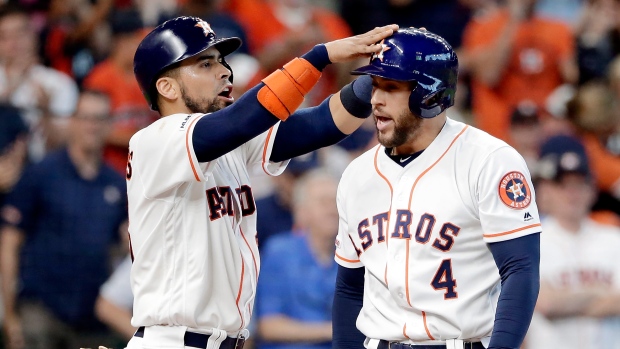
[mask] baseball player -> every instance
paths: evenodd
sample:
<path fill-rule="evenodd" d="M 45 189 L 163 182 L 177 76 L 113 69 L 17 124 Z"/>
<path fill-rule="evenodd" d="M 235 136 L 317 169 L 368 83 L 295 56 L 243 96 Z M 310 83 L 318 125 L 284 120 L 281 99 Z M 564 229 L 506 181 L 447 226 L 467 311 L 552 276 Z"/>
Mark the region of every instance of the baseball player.
<path fill-rule="evenodd" d="M 140 44 L 134 58 L 134 72 L 144 94 L 153 109 L 158 110 L 162 118 L 136 133 L 130 140 L 127 173 L 130 244 L 133 257 L 131 282 L 134 299 L 132 325 L 139 328 L 126 348 L 178 348 L 241 349 L 247 336 L 260 266 L 256 236 L 256 210 L 248 168 L 259 168 L 271 175 L 281 174 L 290 158 L 337 142 L 355 130 L 370 113 L 371 79 L 354 81 L 316 107 L 294 112 L 321 75 L 320 71 L 330 63 L 344 61 L 377 52 L 382 48 L 377 42 L 392 34 L 397 25 L 381 27 L 364 34 L 316 46 L 302 57 L 294 59 L 250 90 L 234 103 L 231 96 L 233 74 L 224 57 L 241 46 L 239 38 L 218 38 L 206 21 L 192 17 L 179 17 L 163 23 L 146 36 Z"/>
<path fill-rule="evenodd" d="M 444 39 L 428 31 L 409 28 L 400 30 L 381 42 L 383 50 L 371 57 L 370 63 L 352 72 L 372 76 L 373 86 L 371 103 L 379 144 L 353 161 L 344 172 L 339 185 L 337 202 L 340 220 L 335 260 L 340 264 L 337 280 L 333 318 L 335 348 L 360 348 L 362 339 L 368 349 L 445 348 L 519 348 L 529 325 L 538 293 L 539 235 L 541 228 L 530 175 L 522 157 L 507 144 L 475 128 L 447 118 L 445 110 L 453 105 L 457 80 L 458 61 L 455 52 Z"/>

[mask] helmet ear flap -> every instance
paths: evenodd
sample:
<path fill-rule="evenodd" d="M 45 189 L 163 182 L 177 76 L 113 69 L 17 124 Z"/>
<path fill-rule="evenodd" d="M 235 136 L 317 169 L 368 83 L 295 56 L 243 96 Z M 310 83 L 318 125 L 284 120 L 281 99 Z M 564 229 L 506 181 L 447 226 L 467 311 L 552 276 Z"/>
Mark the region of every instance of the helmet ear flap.
<path fill-rule="evenodd" d="M 429 91 L 423 88 L 416 88 L 411 93 L 409 99 L 409 108 L 413 114 L 423 118 L 433 118 L 442 112 L 445 109 L 443 104 L 446 88 L 441 88 L 428 94 Z"/>

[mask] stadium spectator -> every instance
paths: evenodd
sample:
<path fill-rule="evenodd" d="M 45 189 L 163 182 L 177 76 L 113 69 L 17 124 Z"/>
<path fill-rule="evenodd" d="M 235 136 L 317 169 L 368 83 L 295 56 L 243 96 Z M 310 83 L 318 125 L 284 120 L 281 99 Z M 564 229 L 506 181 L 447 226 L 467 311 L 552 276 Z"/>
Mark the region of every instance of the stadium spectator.
<path fill-rule="evenodd" d="M 620 157 L 610 152 L 606 147 L 607 141 L 618 129 L 620 122 L 620 110 L 618 105 L 619 101 L 607 85 L 601 82 L 589 82 L 579 88 L 574 98 L 569 101 L 567 108 L 567 117 L 575 127 L 576 133 L 581 139 L 586 149 L 596 186 L 601 194 L 595 208 L 597 210 L 609 210 L 620 214 Z"/>
<path fill-rule="evenodd" d="M 42 53 L 45 64 L 74 78 L 79 85 L 95 64 L 108 54 L 109 46 L 107 19 L 113 5 L 114 0 L 99 0 L 94 3 L 86 1 L 51 0 L 46 23 L 41 33 Z"/>
<path fill-rule="evenodd" d="M 403 27 L 422 27 L 445 38 L 452 47 L 457 48 L 461 46 L 462 33 L 472 13 L 472 10 L 485 0 L 389 0 L 385 1 L 367 0 L 342 0 L 341 12 L 342 16 L 350 26 L 354 33 L 362 33 L 385 23 L 395 23 Z"/>
<path fill-rule="evenodd" d="M 138 45 L 145 34 L 140 17 L 137 11 L 130 9 L 115 12 L 111 24 L 114 35 L 114 41 L 110 57 L 95 66 L 84 82 L 84 86 L 89 89 L 99 90 L 107 94 L 110 98 L 112 109 L 112 130 L 108 136 L 104 156 L 106 162 L 123 175 L 126 170 L 129 140 L 134 133 L 147 126 L 158 118 L 158 114 L 150 110 L 134 76 L 133 67 L 133 58 Z"/>
<path fill-rule="evenodd" d="M 64 136 L 67 118 L 74 112 L 78 96 L 78 90 L 74 81 L 68 76 L 56 70 L 44 66 L 39 63 L 37 35 L 27 12 L 16 6 L 9 4 L 0 6 L 0 100 L 23 110 L 23 116 L 31 131 L 29 139 L 29 154 L 32 161 L 40 161 L 48 150 L 56 148 L 66 140 Z"/>
<path fill-rule="evenodd" d="M 263 71 L 269 72 L 279 68 L 289 60 L 302 54 L 318 43 L 330 41 L 346 37 L 351 35 L 351 31 L 346 22 L 337 14 L 316 5 L 311 0 L 229 0 L 226 8 L 239 22 L 244 28 L 248 36 L 248 46 L 250 53 L 257 58 Z M 319 82 L 306 97 L 307 105 L 316 105 L 334 91 L 351 81 L 350 71 L 353 64 L 329 65 L 323 72 L 323 76 Z"/>
<path fill-rule="evenodd" d="M 516 107 L 512 113 L 510 118 L 509 139 L 508 143 L 514 147 L 523 157 L 531 171 L 534 167 L 538 159 L 538 155 L 543 136 L 543 132 L 540 120 L 539 110 L 536 106 L 530 103 L 522 103 Z"/>
<path fill-rule="evenodd" d="M 95 318 L 94 307 L 99 288 L 108 277 L 109 248 L 118 242 L 122 227 L 127 215 L 126 187 L 124 178 L 102 162 L 102 151 L 109 120 L 109 99 L 101 93 L 85 92 L 80 96 L 76 113 L 70 118 L 67 147 L 47 155 L 42 161 L 27 168 L 9 196 L 0 212 L 4 223 L 0 234 L 0 272 L 2 276 L 2 299 L 5 307 L 4 338 L 7 349 L 58 349 L 96 347 L 110 336 Z"/>
<path fill-rule="evenodd" d="M 293 215 L 293 189 L 298 178 L 308 171 L 316 168 L 320 166 L 318 152 L 316 151 L 291 159 L 286 169 L 281 175 L 270 178 L 273 183 L 273 192 L 270 194 L 256 201 L 257 211 L 257 236 L 259 243 L 259 248 L 264 247 L 269 238 L 278 233 L 290 231 L 295 229 Z"/>
<path fill-rule="evenodd" d="M 620 1 L 614 0 L 588 0 L 584 2 L 584 7 L 582 15 L 575 29 L 577 44 L 577 55 L 580 74 L 579 79 L 580 84 L 595 79 L 605 79 L 609 65 L 613 58 L 620 54 Z"/>
<path fill-rule="evenodd" d="M 503 6 L 481 17 L 475 17 L 466 27 L 463 40 L 463 55 L 469 69 L 472 81 L 472 105 L 475 123 L 478 127 L 497 137 L 506 140 L 512 110 L 522 101 L 529 101 L 542 109 L 547 98 L 555 89 L 566 83 L 577 83 L 578 73 L 575 57 L 573 36 L 568 26 L 560 22 L 550 20 L 537 16 L 534 10 L 537 0 L 506 0 Z"/>
<path fill-rule="evenodd" d="M 258 342 L 257 349 L 331 349 L 331 313 L 337 269 L 337 265 L 334 260 L 334 241 L 338 228 L 338 216 L 336 206 L 337 181 L 328 171 L 317 169 L 305 173 L 295 184 L 293 200 L 295 223 L 299 230 L 273 236 L 265 246 L 257 294 Z"/>
<path fill-rule="evenodd" d="M 247 36 L 243 26 L 222 9 L 222 0 L 186 0 L 179 5 L 176 11 L 171 13 L 167 16 L 163 16 L 159 19 L 159 23 L 163 23 L 166 20 L 179 16 L 191 16 L 200 18 L 209 23 L 213 31 L 220 37 L 238 37 L 243 41 L 242 46 L 233 54 L 249 54 Z"/>
<path fill-rule="evenodd" d="M 596 197 L 597 192 L 589 166 L 585 149 L 578 140 L 569 136 L 555 136 L 542 145 L 540 165 L 536 172 L 538 196 L 544 204 L 545 217 L 542 222 L 545 231 L 541 235 L 540 290 L 536 307 L 537 316 L 533 318 L 528 334 L 527 349 L 561 348 L 566 349 L 620 348 L 620 337 L 616 336 L 620 328 L 620 265 L 618 255 L 620 248 L 620 228 L 612 226 L 599 224 L 589 218 L 590 208 Z"/>

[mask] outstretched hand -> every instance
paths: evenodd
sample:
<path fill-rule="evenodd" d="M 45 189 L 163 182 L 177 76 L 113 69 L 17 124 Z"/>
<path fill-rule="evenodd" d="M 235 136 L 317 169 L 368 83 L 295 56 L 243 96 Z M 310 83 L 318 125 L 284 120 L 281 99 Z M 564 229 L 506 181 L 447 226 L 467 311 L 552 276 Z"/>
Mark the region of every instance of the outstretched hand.
<path fill-rule="evenodd" d="M 382 46 L 379 42 L 393 34 L 399 27 L 395 24 L 380 27 L 377 27 L 372 30 L 362 34 L 341 39 L 325 43 L 325 46 L 328 52 L 329 58 L 332 63 L 342 62 L 365 56 L 369 57 L 374 53 L 381 52 Z"/>

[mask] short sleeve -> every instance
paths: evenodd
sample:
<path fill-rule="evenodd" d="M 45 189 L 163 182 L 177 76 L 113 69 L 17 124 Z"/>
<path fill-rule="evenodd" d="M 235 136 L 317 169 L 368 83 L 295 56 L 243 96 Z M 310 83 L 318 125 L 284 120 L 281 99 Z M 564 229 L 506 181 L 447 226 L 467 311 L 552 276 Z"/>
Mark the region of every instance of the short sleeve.
<path fill-rule="evenodd" d="M 129 181 L 139 179 L 147 197 L 155 197 L 184 183 L 204 181 L 210 174 L 214 164 L 217 160 L 205 163 L 199 163 L 195 154 L 191 135 L 196 123 L 203 115 L 201 114 L 183 115 L 177 114 L 161 119 L 135 134 L 130 141 L 129 151 L 131 171 L 138 174 L 139 178 L 129 177 Z"/>
<path fill-rule="evenodd" d="M 482 163 L 476 186 L 473 191 L 477 195 L 475 199 L 478 203 L 478 211 L 485 241 L 491 243 L 516 238 L 541 231 L 541 225 L 535 198 L 535 194 L 530 175 L 524 160 L 513 148 L 506 146 L 493 151 Z"/>
<path fill-rule="evenodd" d="M 271 156 L 276 135 L 279 129 L 280 122 L 278 122 L 268 130 L 247 142 L 242 146 L 244 150 L 248 165 L 254 170 L 261 171 L 270 176 L 276 176 L 281 174 L 286 168 L 290 160 L 286 160 L 281 162 L 273 162 L 269 160 Z"/>
<path fill-rule="evenodd" d="M 350 229 L 348 222 L 347 212 L 345 203 L 346 197 L 345 188 L 346 184 L 346 171 L 339 184 L 337 194 L 337 207 L 339 215 L 339 222 L 338 233 L 335 242 L 336 249 L 335 254 L 335 261 L 341 266 L 349 268 L 358 268 L 362 266 L 358 253 L 349 235 Z"/>

